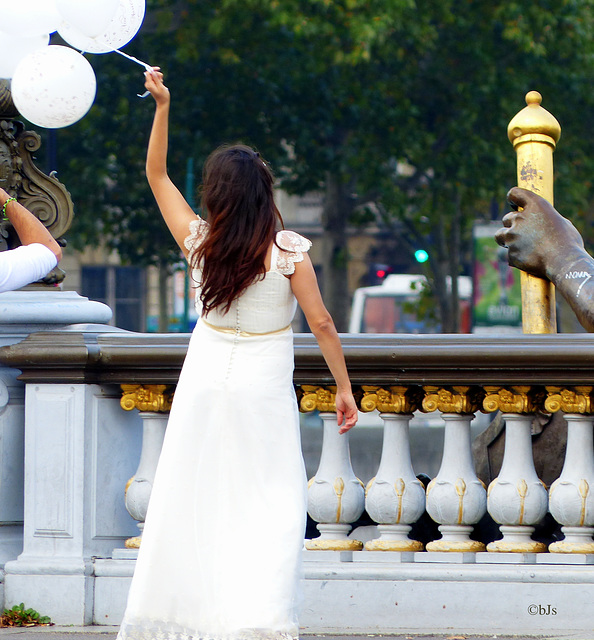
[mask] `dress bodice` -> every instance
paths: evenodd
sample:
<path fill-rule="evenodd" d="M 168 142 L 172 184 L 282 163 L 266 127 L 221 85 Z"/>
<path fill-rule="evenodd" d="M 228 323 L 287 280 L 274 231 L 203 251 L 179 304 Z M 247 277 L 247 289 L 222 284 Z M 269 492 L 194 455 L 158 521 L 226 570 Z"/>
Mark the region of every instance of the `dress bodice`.
<path fill-rule="evenodd" d="M 297 303 L 291 289 L 290 276 L 294 271 L 295 263 L 303 260 L 303 252 L 309 250 L 312 242 L 294 232 L 283 230 L 277 233 L 276 241 L 273 245 L 270 270 L 263 277 L 252 284 L 237 298 L 233 301 L 227 314 L 216 308 L 210 311 L 204 318 L 208 323 L 219 328 L 243 332 L 261 334 L 278 331 L 289 326 L 296 310 Z M 190 234 L 184 242 L 190 253 L 188 257 L 190 261 L 194 251 L 198 248 L 208 232 L 208 225 L 202 218 L 190 222 Z M 195 300 L 196 310 L 200 316 L 202 309 L 200 294 L 201 269 L 193 269 L 192 276 L 197 285 Z"/>

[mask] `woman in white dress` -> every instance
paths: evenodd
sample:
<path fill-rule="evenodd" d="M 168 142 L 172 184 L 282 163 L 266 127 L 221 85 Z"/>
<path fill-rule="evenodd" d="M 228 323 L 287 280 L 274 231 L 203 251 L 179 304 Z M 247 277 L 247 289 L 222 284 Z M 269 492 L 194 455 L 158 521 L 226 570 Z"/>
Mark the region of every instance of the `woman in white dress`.
<path fill-rule="evenodd" d="M 338 335 L 320 295 L 314 270 L 307 253 L 311 243 L 294 232 L 277 229 L 283 224 L 273 199 L 273 178 L 268 166 L 253 149 L 240 145 L 219 148 L 209 158 L 204 167 L 202 200 L 207 222 L 196 216 L 167 174 L 166 163 L 170 96 L 158 68 L 146 73 L 146 85 L 157 105 L 147 153 L 147 177 L 163 217 L 190 264 L 198 285 L 197 304 L 202 314 L 193 333 L 176 391 L 151 497 L 141 545 L 119 640 L 283 640 L 298 638 L 298 599 L 306 510 L 306 476 L 301 452 L 298 413 L 293 384 L 293 344 L 290 324 L 298 301 L 336 381 L 337 426 L 342 434 L 356 424 L 357 412 Z"/>

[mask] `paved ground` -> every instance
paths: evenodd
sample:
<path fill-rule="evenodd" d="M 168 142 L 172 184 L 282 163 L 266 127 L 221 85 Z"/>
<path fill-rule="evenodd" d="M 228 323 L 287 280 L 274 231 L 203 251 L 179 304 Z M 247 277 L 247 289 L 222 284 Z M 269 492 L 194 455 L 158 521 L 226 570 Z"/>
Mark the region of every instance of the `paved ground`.
<path fill-rule="evenodd" d="M 367 640 L 375 638 L 379 640 L 482 640 L 490 639 L 505 640 L 594 640 L 594 631 L 590 634 L 578 634 L 567 632 L 536 636 L 452 634 L 435 634 L 421 631 L 396 635 L 341 635 L 337 634 L 319 635 L 302 635 L 302 640 Z M 18 628 L 0 628 L 0 640 L 5 637 L 11 640 L 115 640 L 118 631 L 112 627 L 63 627 L 52 626 L 48 627 Z"/>

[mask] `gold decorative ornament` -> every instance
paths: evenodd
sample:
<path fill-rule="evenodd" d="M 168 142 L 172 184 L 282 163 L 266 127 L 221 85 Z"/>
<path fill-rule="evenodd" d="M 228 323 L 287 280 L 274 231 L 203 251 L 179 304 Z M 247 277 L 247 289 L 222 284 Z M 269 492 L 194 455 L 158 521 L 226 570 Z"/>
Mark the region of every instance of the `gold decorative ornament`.
<path fill-rule="evenodd" d="M 553 115 L 541 107 L 542 97 L 537 91 L 530 91 L 525 98 L 527 106 L 518 113 L 508 124 L 508 136 L 517 154 L 517 182 L 519 186 L 539 194 L 553 204 L 553 153 L 561 134 L 561 127 Z M 556 333 L 555 288 L 549 281 L 530 275 L 522 270 L 521 275 L 522 307 L 522 320 L 524 333 L 537 334 Z"/>
<path fill-rule="evenodd" d="M 594 540 L 590 543 L 586 542 L 582 543 L 570 542 L 566 542 L 564 539 L 550 544 L 548 548 L 550 553 L 579 554 L 590 554 L 594 553 Z"/>
<path fill-rule="evenodd" d="M 336 386 L 323 387 L 315 385 L 302 385 L 298 388 L 299 402 L 299 411 L 306 413 L 316 410 L 320 412 L 336 412 L 335 398 L 336 396 Z"/>
<path fill-rule="evenodd" d="M 529 414 L 544 409 L 545 392 L 542 388 L 527 386 L 514 386 L 509 388 L 496 386 L 490 386 L 488 385 L 484 387 L 485 391 L 485 396 L 483 400 L 483 410 L 489 413 L 497 411 L 504 413 Z"/>
<path fill-rule="evenodd" d="M 305 548 L 308 550 L 320 550 L 343 551 L 359 551 L 363 549 L 363 544 L 361 541 L 347 538 L 343 539 L 326 539 L 321 537 L 305 540 Z"/>
<path fill-rule="evenodd" d="M 546 544 L 532 540 L 523 542 L 521 541 L 508 541 L 498 540 L 488 544 L 486 548 L 487 552 L 500 553 L 544 553 L 547 549 Z"/>
<path fill-rule="evenodd" d="M 427 551 L 433 552 L 466 553 L 464 552 L 476 553 L 485 551 L 485 545 L 481 542 L 470 539 L 466 541 L 437 540 L 429 542 L 426 546 Z"/>
<path fill-rule="evenodd" d="M 424 387 L 425 396 L 422 402 L 422 410 L 428 412 L 439 411 L 443 413 L 474 414 L 477 410 L 481 410 L 484 393 L 480 387 L 460 386 L 446 387 L 430 386 Z"/>
<path fill-rule="evenodd" d="M 463 504 L 464 498 L 466 491 L 466 484 L 463 478 L 458 478 L 455 484 L 455 489 L 458 496 L 459 505 L 458 510 L 458 524 L 463 524 Z"/>
<path fill-rule="evenodd" d="M 403 478 L 399 478 L 394 484 L 394 489 L 398 499 L 398 509 L 397 514 L 396 523 L 400 523 L 402 515 L 403 500 L 406 484 Z"/>
<path fill-rule="evenodd" d="M 334 482 L 333 486 L 335 493 L 337 497 L 337 502 L 336 523 L 340 523 L 340 519 L 342 514 L 342 497 L 344 492 L 345 486 L 344 480 L 340 477 L 337 477 Z"/>
<path fill-rule="evenodd" d="M 585 519 L 586 515 L 586 502 L 589 492 L 589 482 L 585 479 L 581 479 L 579 484 L 578 489 L 581 499 L 581 513 L 579 526 L 584 526 Z"/>
<path fill-rule="evenodd" d="M 562 411 L 566 413 L 583 414 L 591 414 L 593 411 L 592 394 L 593 386 L 578 386 L 567 388 L 552 386 L 546 386 L 547 396 L 545 403 L 545 410 L 551 413 Z"/>
<path fill-rule="evenodd" d="M 364 546 L 366 551 L 382 551 L 405 552 L 418 552 L 423 551 L 423 544 L 419 541 L 410 539 L 406 540 L 382 540 L 378 538 L 366 542 Z"/>
<path fill-rule="evenodd" d="M 120 401 L 121 408 L 127 411 L 135 409 L 146 412 L 170 412 L 174 391 L 174 386 L 161 384 L 157 385 L 123 384 L 121 386 L 123 396 Z"/>
<path fill-rule="evenodd" d="M 391 386 L 387 388 L 375 386 L 362 386 L 363 396 L 360 402 L 360 409 L 364 412 L 369 412 L 376 409 L 381 413 L 412 414 L 420 408 L 422 400 L 422 389 L 414 386 L 409 387 L 403 386 Z"/>
<path fill-rule="evenodd" d="M 125 486 L 125 496 L 127 493 L 129 488 L 134 481 L 135 480 L 135 476 L 132 476 L 127 482 Z"/>
<path fill-rule="evenodd" d="M 141 544 L 141 540 L 142 540 L 141 536 L 137 536 L 127 539 L 125 542 L 125 547 L 129 549 L 139 549 Z"/>
<path fill-rule="evenodd" d="M 521 500 L 520 513 L 518 524 L 523 525 L 524 524 L 525 506 L 525 502 L 528 491 L 528 486 L 525 479 L 520 479 L 516 487 Z"/>

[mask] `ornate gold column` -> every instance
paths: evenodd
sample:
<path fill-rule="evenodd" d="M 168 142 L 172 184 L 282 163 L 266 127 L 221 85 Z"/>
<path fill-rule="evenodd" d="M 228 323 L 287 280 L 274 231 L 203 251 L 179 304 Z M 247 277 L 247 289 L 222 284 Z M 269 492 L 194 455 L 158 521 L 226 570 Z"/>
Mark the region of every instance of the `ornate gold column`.
<path fill-rule="evenodd" d="M 139 463 L 136 473 L 127 483 L 125 493 L 125 500 L 126 508 L 132 517 L 138 521 L 138 526 L 141 532 L 143 528 L 158 462 L 163 442 L 174 389 L 171 385 L 155 385 L 123 384 L 120 404 L 123 409 L 127 411 L 138 409 L 143 423 L 143 432 L 142 449 Z M 125 546 L 130 549 L 138 549 L 141 542 L 141 535 L 127 540 Z"/>
<path fill-rule="evenodd" d="M 537 91 L 530 91 L 525 97 L 527 105 L 508 124 L 508 136 L 513 145 L 517 155 L 517 181 L 519 186 L 537 193 L 553 204 L 553 152 L 560 137 L 561 127 L 553 115 L 541 107 L 542 97 Z M 522 317 L 524 333 L 540 334 L 547 333 L 556 333 L 555 287 L 548 281 L 528 274 L 522 271 L 521 276 L 522 302 Z"/>

